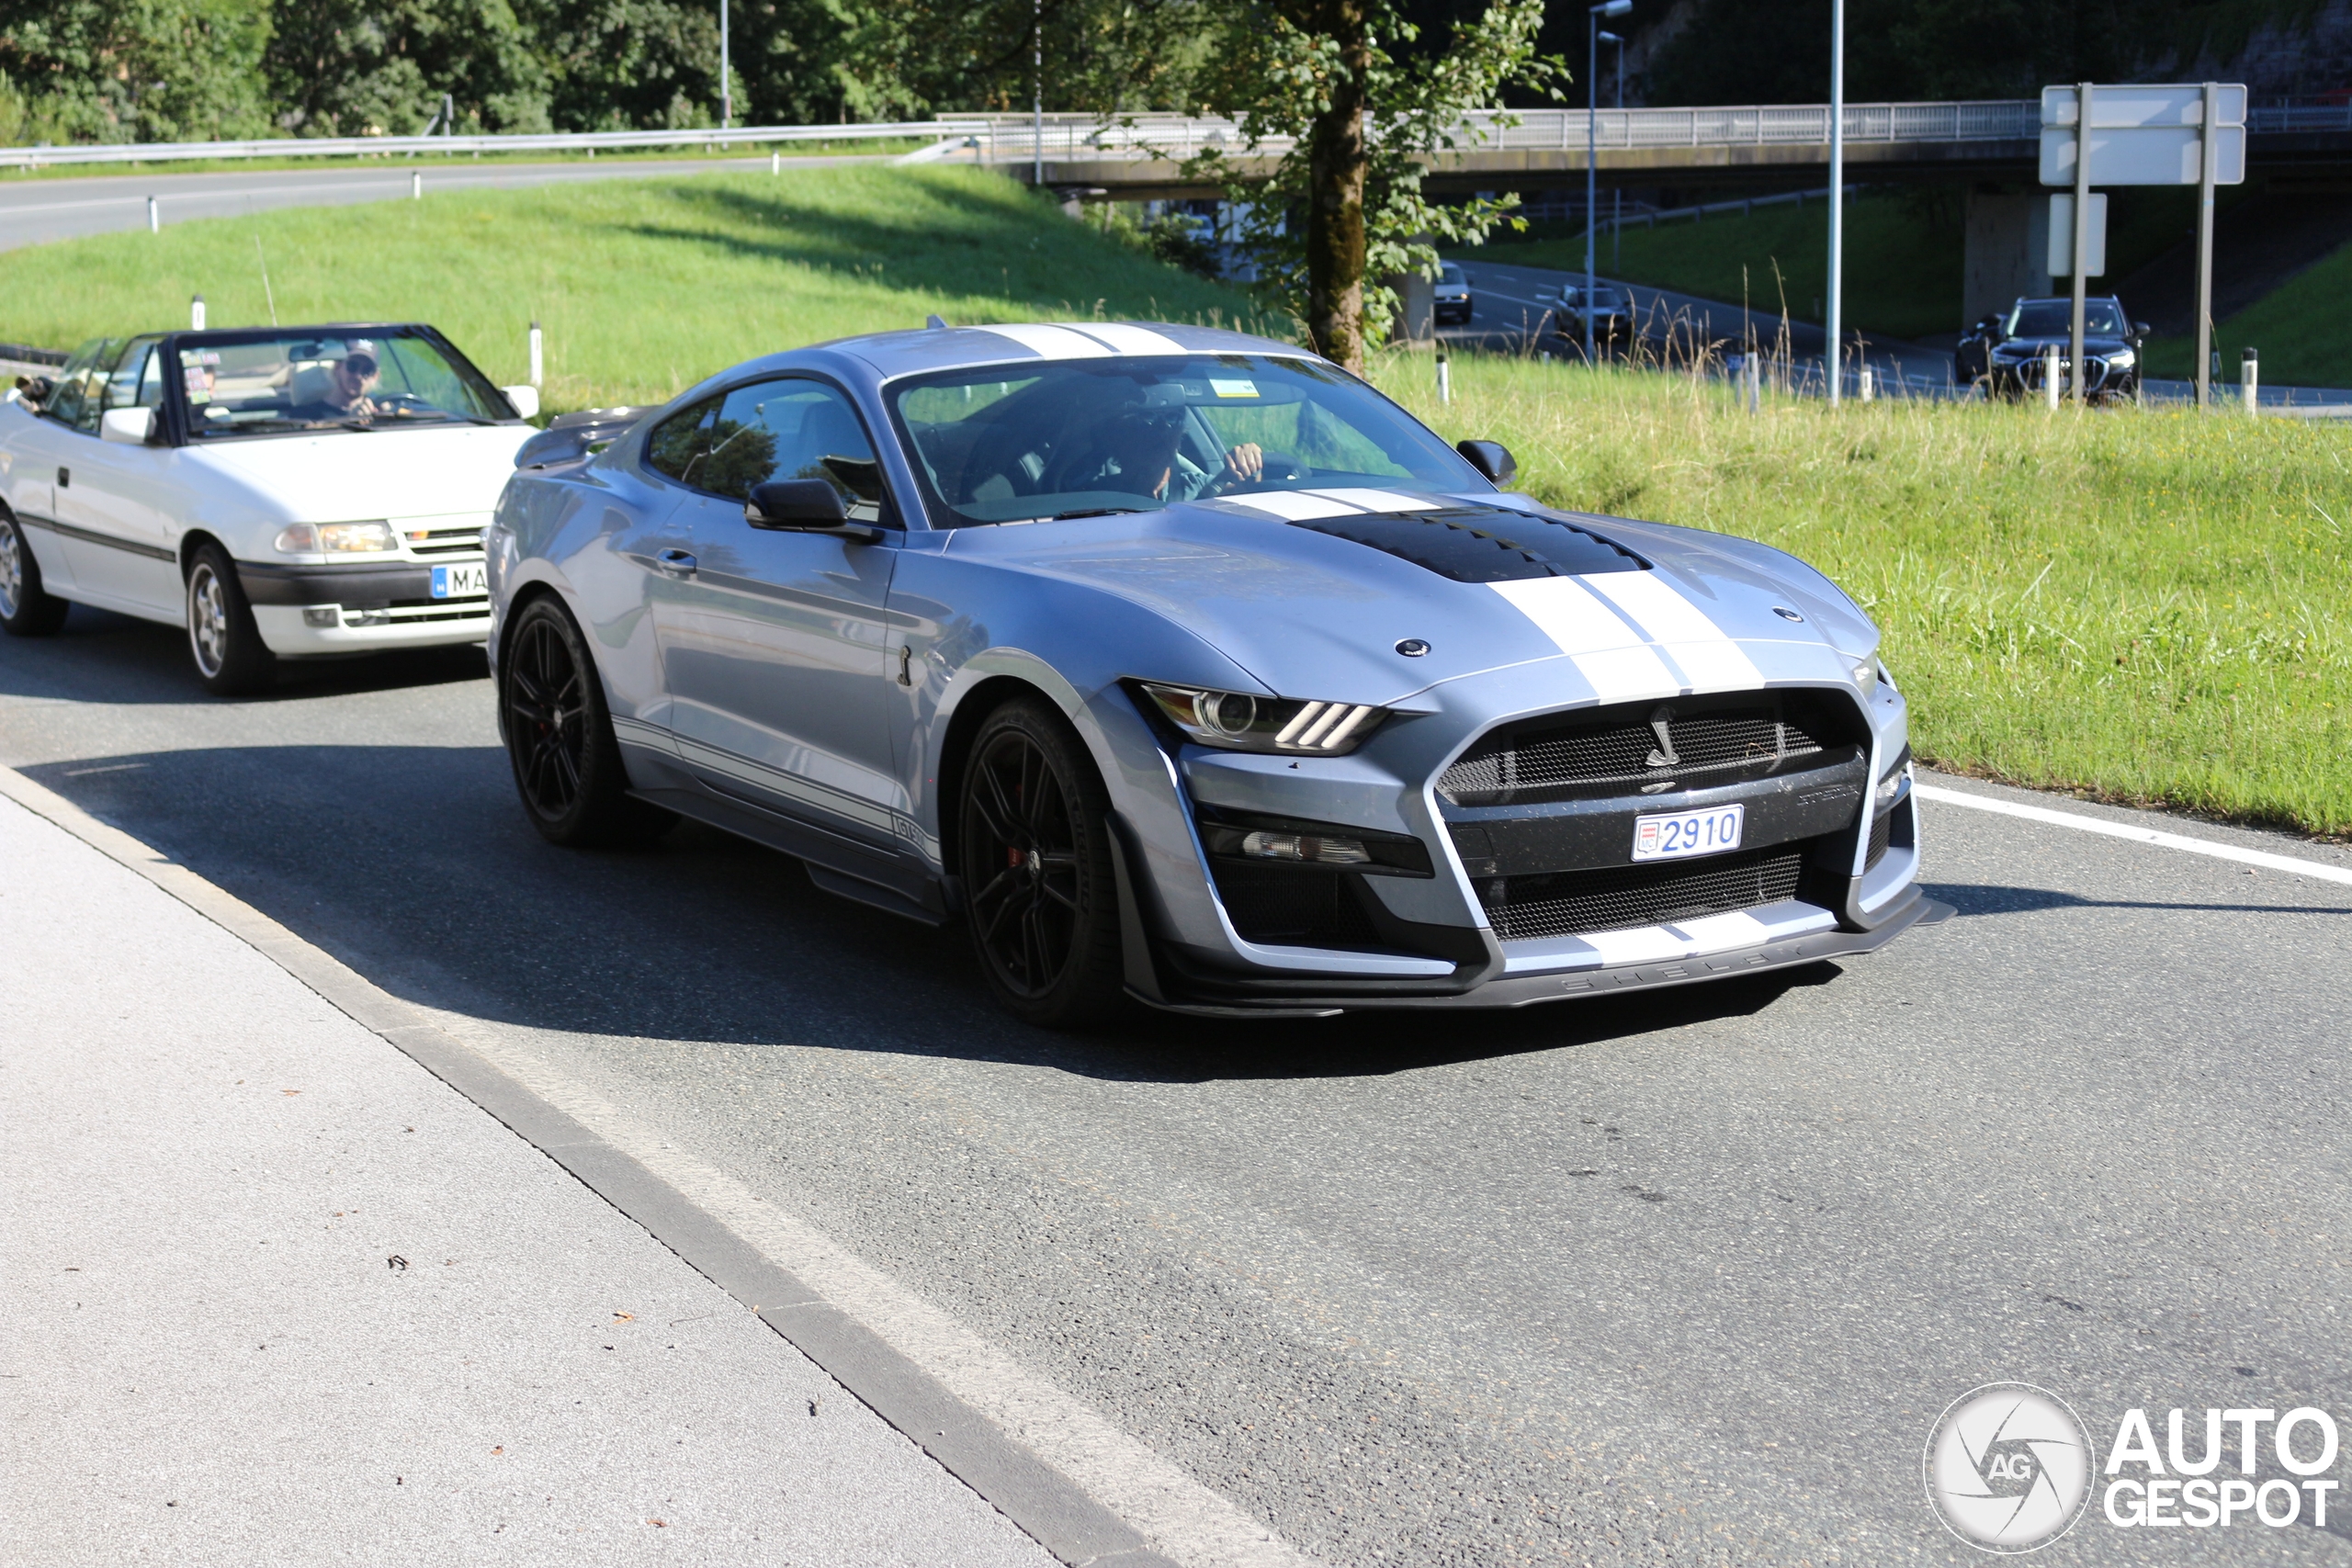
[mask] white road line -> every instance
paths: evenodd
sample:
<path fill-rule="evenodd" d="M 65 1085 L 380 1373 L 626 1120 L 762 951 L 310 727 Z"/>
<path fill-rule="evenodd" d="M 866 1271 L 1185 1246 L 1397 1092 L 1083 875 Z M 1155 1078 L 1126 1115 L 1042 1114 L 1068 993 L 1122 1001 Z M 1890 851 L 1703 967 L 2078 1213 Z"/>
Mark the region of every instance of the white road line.
<path fill-rule="evenodd" d="M 1985 797 L 1917 782 L 1913 792 L 1927 799 L 2293 874 L 2323 881 L 2352 885 L 2352 869 L 2155 830 L 2086 816 Z"/>

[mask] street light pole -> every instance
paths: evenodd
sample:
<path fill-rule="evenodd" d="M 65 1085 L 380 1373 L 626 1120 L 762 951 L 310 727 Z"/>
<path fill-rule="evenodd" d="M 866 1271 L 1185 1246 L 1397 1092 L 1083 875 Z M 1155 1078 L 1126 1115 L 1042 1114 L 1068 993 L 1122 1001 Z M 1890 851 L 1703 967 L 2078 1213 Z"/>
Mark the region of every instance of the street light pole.
<path fill-rule="evenodd" d="M 720 89 L 721 98 L 720 130 L 724 131 L 729 128 L 731 121 L 731 99 L 729 50 L 729 0 L 719 0 Z"/>
<path fill-rule="evenodd" d="M 1631 11 L 1634 0 L 1605 0 L 1589 7 L 1588 220 L 1582 311 L 1584 320 L 1584 344 L 1588 366 L 1595 363 L 1593 316 L 1593 295 L 1596 284 L 1598 53 L 1600 18 L 1623 16 Z"/>
<path fill-rule="evenodd" d="M 1042 188 L 1043 140 L 1042 133 L 1042 0 L 1035 0 L 1033 14 L 1033 189 Z"/>
<path fill-rule="evenodd" d="M 1833 408 L 1841 401 L 1840 351 L 1842 304 L 1844 42 L 1844 0 L 1833 0 L 1830 130 L 1828 233 L 1828 269 L 1826 331 L 1827 337 L 1827 398 Z"/>
<path fill-rule="evenodd" d="M 1616 47 L 1615 109 L 1623 110 L 1623 85 L 1625 40 L 1621 35 L 1604 30 L 1599 35 L 1601 41 L 1609 42 Z M 1616 269 L 1621 252 L 1622 235 L 1622 186 L 1612 187 L 1612 270 Z"/>

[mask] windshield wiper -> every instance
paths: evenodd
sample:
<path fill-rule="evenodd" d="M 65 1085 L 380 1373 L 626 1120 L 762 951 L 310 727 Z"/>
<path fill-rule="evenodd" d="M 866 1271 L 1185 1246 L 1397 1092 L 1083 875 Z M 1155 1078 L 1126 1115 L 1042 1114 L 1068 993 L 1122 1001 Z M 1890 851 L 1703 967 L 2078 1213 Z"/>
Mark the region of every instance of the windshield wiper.
<path fill-rule="evenodd" d="M 1109 506 L 1066 511 L 1053 514 L 1049 520 L 1056 521 L 1082 519 L 1094 517 L 1138 513 L 1146 509 L 1133 506 Z"/>

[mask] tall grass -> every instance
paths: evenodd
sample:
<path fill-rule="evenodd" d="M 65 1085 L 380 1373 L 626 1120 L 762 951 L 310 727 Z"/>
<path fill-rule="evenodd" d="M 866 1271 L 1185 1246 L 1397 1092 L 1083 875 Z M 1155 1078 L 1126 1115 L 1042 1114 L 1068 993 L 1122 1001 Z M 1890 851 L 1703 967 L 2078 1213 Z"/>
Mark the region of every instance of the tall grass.
<path fill-rule="evenodd" d="M 1770 400 L 1752 416 L 1720 385 L 1689 376 L 1456 357 L 1452 406 L 1437 405 L 1430 357 L 1399 352 L 1376 367 L 1380 384 L 1449 436 L 1501 439 L 1519 457 L 1524 489 L 1556 504 L 1741 534 L 1800 554 L 1839 581 L 1884 627 L 1886 660 L 1911 701 L 1917 750 L 1940 765 L 2040 786 L 2059 786 L 2333 835 L 2352 834 L 2352 429 L 2289 421 L 2134 410 L 2049 413 L 2040 408 L 1884 401 L 1831 411 L 1817 400 Z"/>

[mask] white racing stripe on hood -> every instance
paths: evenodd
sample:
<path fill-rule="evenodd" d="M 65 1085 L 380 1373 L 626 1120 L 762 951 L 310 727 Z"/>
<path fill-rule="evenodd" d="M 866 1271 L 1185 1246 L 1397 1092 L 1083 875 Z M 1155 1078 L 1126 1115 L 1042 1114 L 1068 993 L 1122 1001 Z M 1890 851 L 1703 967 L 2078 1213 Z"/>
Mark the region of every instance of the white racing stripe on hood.
<path fill-rule="evenodd" d="M 1013 341 L 1044 357 L 1057 359 L 1110 357 L 1114 351 L 1095 339 L 1069 328 L 1048 325 L 992 325 L 978 329 Z"/>
<path fill-rule="evenodd" d="M 1590 579 L 1554 577 L 1493 582 L 1487 585 L 1524 615 L 1563 650 L 1605 704 L 1682 694 L 1683 682 L 1622 617 L 1584 585 Z"/>
<path fill-rule="evenodd" d="M 1764 684 L 1762 674 L 1737 644 L 1700 608 L 1653 570 L 1590 574 L 1579 580 L 1609 600 L 1685 672 L 1693 693 L 1749 689 Z"/>
<path fill-rule="evenodd" d="M 1305 492 L 1321 496 L 1348 505 L 1379 513 L 1400 513 L 1437 509 L 1440 503 L 1430 500 L 1382 490 L 1363 488 L 1338 488 Z"/>
<path fill-rule="evenodd" d="M 1239 495 L 1229 495 L 1217 498 L 1223 504 L 1239 506 L 1294 521 L 1309 521 L 1336 516 L 1363 514 L 1364 508 L 1306 491 L 1268 491 Z"/>
<path fill-rule="evenodd" d="M 1109 346 L 1115 353 L 1125 355 L 1182 355 L 1187 352 L 1182 345 L 1164 335 L 1145 328 L 1122 324 L 1088 322 L 1073 329 Z"/>

